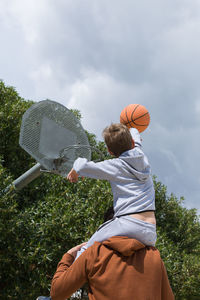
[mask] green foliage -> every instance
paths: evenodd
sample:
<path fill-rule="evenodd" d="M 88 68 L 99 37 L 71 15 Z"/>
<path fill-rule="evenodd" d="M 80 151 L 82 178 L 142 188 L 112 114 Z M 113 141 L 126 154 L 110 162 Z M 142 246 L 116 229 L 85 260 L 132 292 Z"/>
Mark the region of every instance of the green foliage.
<path fill-rule="evenodd" d="M 199 244 L 200 232 L 199 218 L 198 217 L 195 209 L 187 209 L 182 206 L 184 199 L 183 197 L 179 200 L 172 194 L 168 197 L 166 187 L 159 182 L 154 181 L 156 192 L 156 212 L 157 226 L 161 227 L 166 233 L 168 238 L 174 242 L 179 249 L 179 250 L 183 249 L 187 253 L 196 253 L 197 244 Z"/>
<path fill-rule="evenodd" d="M 11 182 L 28 169 L 36 162 L 19 147 L 18 142 L 21 118 L 26 109 L 33 103 L 22 100 L 12 87 L 6 87 L 0 81 L 0 109 L 0 153 L 1 157 L 0 170 L 0 290 L 0 300 L 9 299 L 16 300 L 21 299 L 30 300 L 35 299 L 40 295 L 48 295 L 51 281 L 58 262 L 66 251 L 73 246 L 88 239 L 91 235 L 103 221 L 104 212 L 112 203 L 112 196 L 109 184 L 105 181 L 86 179 L 80 179 L 77 184 L 71 184 L 59 176 L 45 174 L 36 179 L 27 187 L 20 191 L 11 190 L 5 194 L 5 189 Z M 156 197 L 158 236 L 157 246 L 165 263 L 170 281 L 177 300 L 197 299 L 200 294 L 200 265 L 199 261 L 200 249 L 200 224 L 195 210 L 188 210 L 182 206 L 183 199 L 178 200 L 174 195 L 167 196 L 167 188 L 154 177 Z M 103 142 L 97 142 L 95 135 L 87 133 L 91 146 L 96 147 L 103 152 L 105 159 L 110 158 Z M 98 153 L 93 152 L 92 160 L 100 159 Z M 77 110 L 77 117 L 81 118 L 80 114 Z"/>
<path fill-rule="evenodd" d="M 78 120 L 81 121 L 81 114 L 79 110 L 75 109 L 71 109 L 71 110 Z"/>
<path fill-rule="evenodd" d="M 1 268 L 1 283 L 3 288 L 0 294 L 0 299 L 21 299 L 33 299 L 42 294 L 49 294 L 50 283 L 57 264 L 64 252 L 76 244 L 88 239 L 91 235 L 103 221 L 103 213 L 111 204 L 111 196 L 108 185 L 105 192 L 106 183 L 89 179 L 82 180 L 77 184 L 70 184 L 57 176 L 45 175 L 42 180 L 44 181 L 47 188 L 47 192 L 45 196 L 28 206 L 19 209 L 18 200 L 19 193 L 12 192 L 8 195 L 4 195 L 1 199 L 1 231 L 0 242 L 2 246 L 0 258 Z M 4 206 L 7 211 L 2 211 Z M 38 195 L 41 191 L 38 187 Z M 104 197 L 101 197 L 104 190 Z M 58 190 L 54 194 L 55 189 Z"/>
<path fill-rule="evenodd" d="M 179 200 L 172 194 L 168 197 L 166 187 L 160 182 L 158 182 L 154 177 L 154 183 L 156 191 L 156 209 L 157 229 L 158 239 L 156 245 L 160 252 L 168 272 L 169 277 L 176 299 L 179 300 L 196 299 L 200 294 L 200 263 L 199 259 L 200 251 L 200 222 L 195 209 L 188 210 L 181 205 L 184 199 L 182 198 Z"/>
<path fill-rule="evenodd" d="M 26 152 L 21 150 L 19 144 L 19 135 L 21 123 L 22 116 L 25 111 L 31 106 L 33 102 L 25 100 L 19 97 L 17 93 L 13 87 L 6 87 L 2 81 L 0 81 L 0 154 L 2 157 L 3 162 L 3 166 L 8 170 L 16 177 L 21 176 L 20 172 L 24 173 L 25 170 L 29 168 L 29 166 L 32 161 L 30 157 Z"/>

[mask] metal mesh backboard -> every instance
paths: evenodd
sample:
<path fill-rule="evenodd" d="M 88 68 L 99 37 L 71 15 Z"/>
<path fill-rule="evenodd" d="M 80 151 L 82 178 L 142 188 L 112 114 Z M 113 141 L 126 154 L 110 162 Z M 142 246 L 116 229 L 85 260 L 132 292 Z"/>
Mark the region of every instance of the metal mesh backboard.
<path fill-rule="evenodd" d="M 87 136 L 80 122 L 71 111 L 64 106 L 56 102 L 49 100 L 45 100 L 34 104 L 23 115 L 19 142 L 20 146 L 41 164 L 45 169 L 61 175 L 65 177 L 72 166 L 74 160 L 78 157 L 84 157 L 90 160 L 91 158 L 91 151 L 88 146 L 89 144 Z M 63 149 L 67 148 L 67 147 L 71 148 L 63 158 L 60 153 L 64 153 Z M 76 145 L 79 147 L 71 147 L 71 145 Z M 82 144 L 86 147 L 81 147 Z"/>

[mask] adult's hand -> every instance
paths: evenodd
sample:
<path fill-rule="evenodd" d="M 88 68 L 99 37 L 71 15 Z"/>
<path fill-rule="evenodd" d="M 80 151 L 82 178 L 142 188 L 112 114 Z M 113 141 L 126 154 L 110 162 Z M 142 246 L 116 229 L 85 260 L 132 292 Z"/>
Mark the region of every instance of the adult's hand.
<path fill-rule="evenodd" d="M 70 249 L 67 253 L 71 255 L 75 258 L 77 254 L 77 253 L 81 248 L 83 246 L 87 244 L 87 242 L 85 242 L 81 244 L 74 247 Z"/>

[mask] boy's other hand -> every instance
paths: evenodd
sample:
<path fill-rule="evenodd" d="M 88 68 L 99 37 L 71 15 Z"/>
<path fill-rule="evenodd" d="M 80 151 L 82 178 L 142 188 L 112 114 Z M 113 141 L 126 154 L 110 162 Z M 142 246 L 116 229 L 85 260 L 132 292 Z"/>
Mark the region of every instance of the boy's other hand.
<path fill-rule="evenodd" d="M 70 172 L 68 174 L 66 178 L 68 179 L 66 180 L 68 180 L 72 183 L 76 183 L 78 180 L 78 173 L 72 168 Z"/>

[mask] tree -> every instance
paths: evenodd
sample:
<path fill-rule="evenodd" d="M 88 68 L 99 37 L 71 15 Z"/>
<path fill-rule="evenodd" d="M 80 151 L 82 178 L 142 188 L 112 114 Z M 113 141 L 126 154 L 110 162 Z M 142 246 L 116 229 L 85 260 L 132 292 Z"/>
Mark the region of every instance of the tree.
<path fill-rule="evenodd" d="M 32 101 L 26 101 L 19 96 L 13 87 L 6 87 L 2 81 L 0 81 L 0 153 L 2 156 L 2 163 L 5 168 L 11 172 L 11 174 L 17 177 L 24 173 L 33 160 L 25 151 L 21 151 L 19 144 L 19 135 L 21 123 L 22 116 L 24 113 L 33 103 Z"/>
<path fill-rule="evenodd" d="M 200 264 L 199 260 L 200 250 L 200 228 L 199 217 L 198 217 L 195 209 L 187 209 L 182 206 L 184 198 L 178 199 L 172 193 L 169 197 L 167 194 L 167 188 L 160 182 L 154 178 L 154 182 L 156 193 L 156 208 L 157 230 L 158 238 L 156 246 L 157 246 L 166 265 L 170 281 L 177 300 L 196 299 L 195 297 L 199 297 L 200 293 L 200 288 L 199 284 L 200 280 Z"/>

